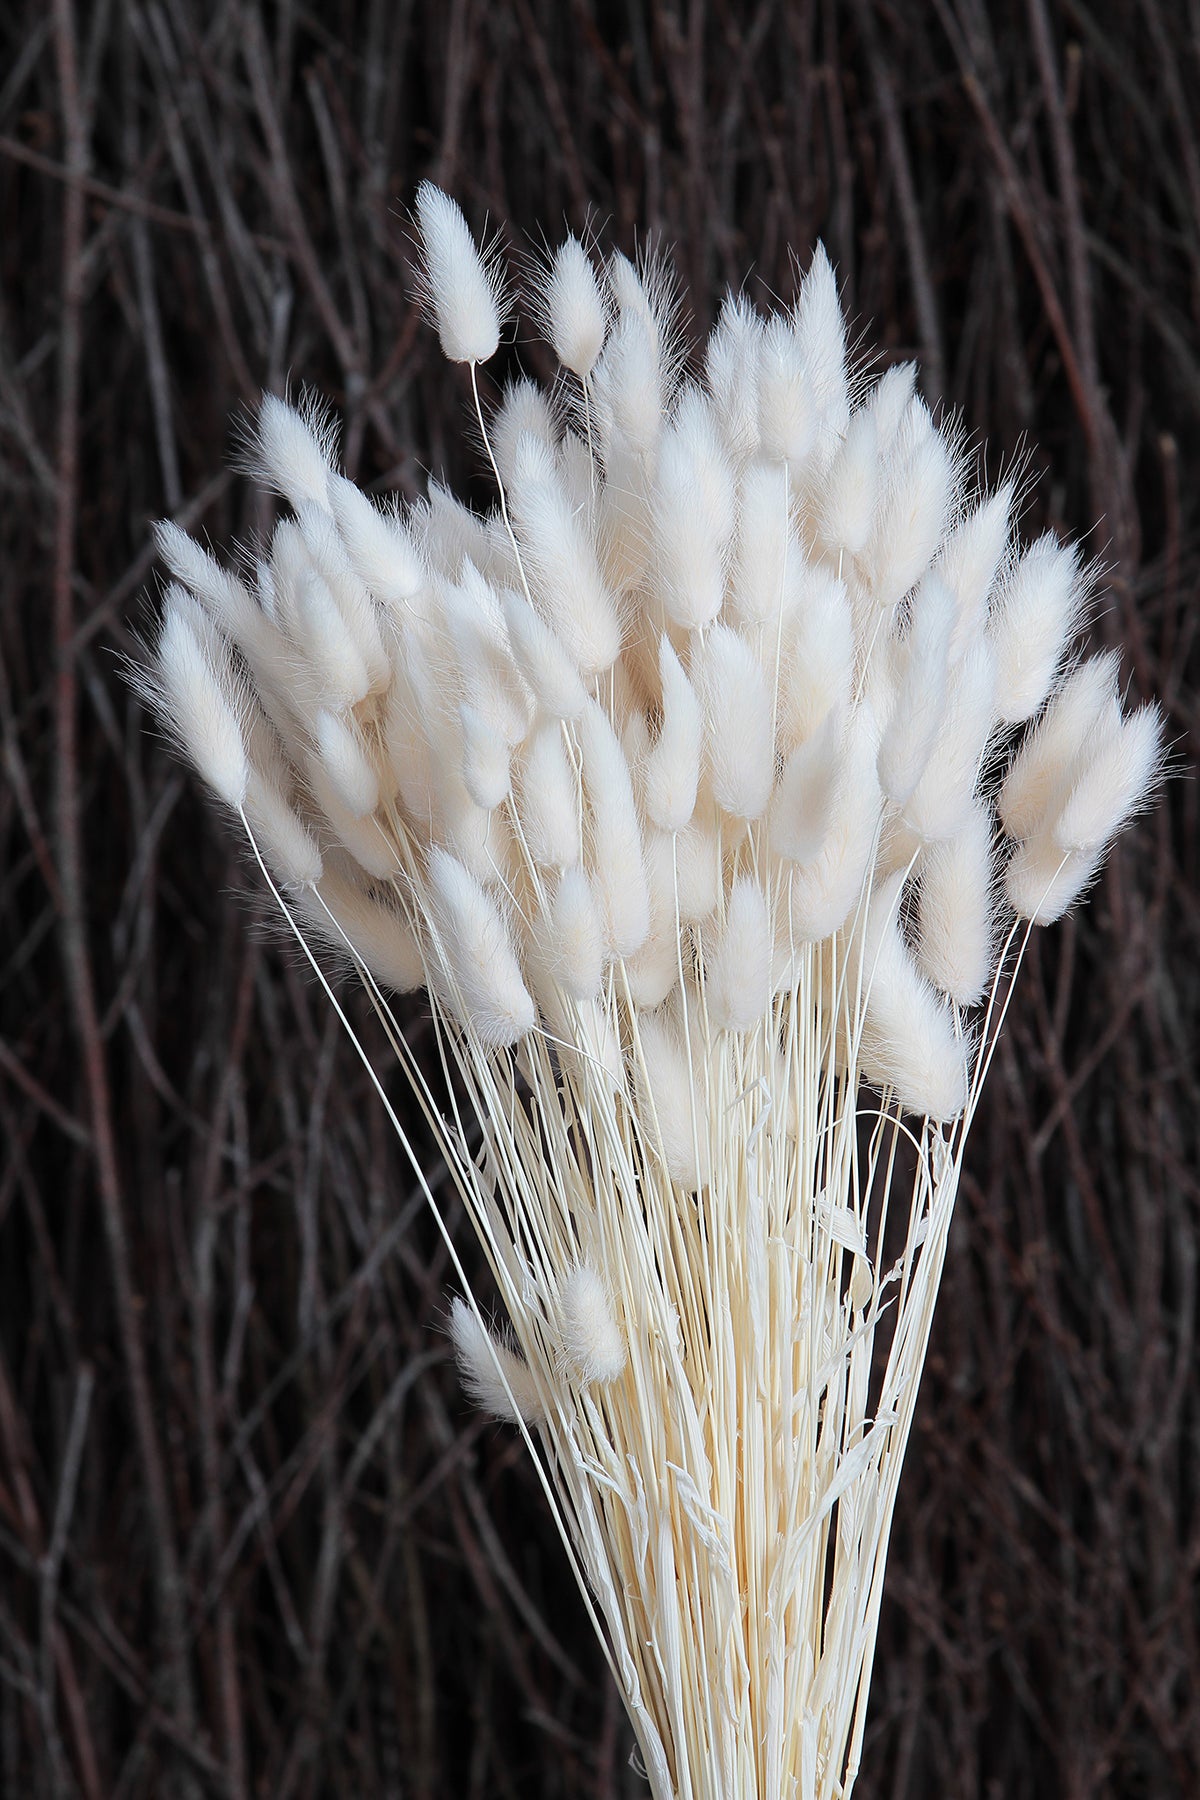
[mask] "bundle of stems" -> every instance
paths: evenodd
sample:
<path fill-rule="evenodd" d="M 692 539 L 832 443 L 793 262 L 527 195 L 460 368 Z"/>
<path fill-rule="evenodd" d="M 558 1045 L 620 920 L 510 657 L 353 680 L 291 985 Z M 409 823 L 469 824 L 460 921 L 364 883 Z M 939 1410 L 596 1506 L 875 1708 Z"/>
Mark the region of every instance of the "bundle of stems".
<path fill-rule="evenodd" d="M 833 269 L 818 248 L 792 309 L 766 316 L 731 295 L 701 356 L 683 344 L 666 272 L 568 240 L 536 274 L 534 306 L 563 370 L 550 392 L 521 379 L 485 414 L 476 371 L 496 353 L 508 299 L 497 255 L 479 252 L 455 203 L 428 185 L 416 202 L 428 301 L 447 356 L 469 366 L 474 413 L 499 496 L 481 517 L 436 484 L 419 506 L 376 505 L 336 471 L 333 436 L 318 408 L 264 399 L 254 441 L 257 469 L 291 506 L 260 558 L 231 573 L 172 524 L 158 530 L 172 582 L 146 683 L 163 718 L 215 793 L 236 813 L 275 896 L 323 981 L 330 951 L 363 977 L 485 1249 L 503 1321 L 490 1325 L 470 1291 L 452 1301 L 451 1330 L 466 1386 L 481 1405 L 523 1431 L 628 1710 L 655 1800 L 848 1796 L 859 1765 L 887 1545 L 969 1127 L 1027 931 L 1070 907 L 1161 770 L 1161 719 L 1153 706 L 1123 716 L 1115 656 L 1076 660 L 1070 650 L 1092 579 L 1075 551 L 1048 535 L 1022 550 L 1014 539 L 1017 480 L 979 492 L 954 429 L 935 424 L 906 365 L 872 381 L 850 361 Z M 408 1049 L 386 996 L 426 988 L 442 1066 L 427 1070 Z"/>

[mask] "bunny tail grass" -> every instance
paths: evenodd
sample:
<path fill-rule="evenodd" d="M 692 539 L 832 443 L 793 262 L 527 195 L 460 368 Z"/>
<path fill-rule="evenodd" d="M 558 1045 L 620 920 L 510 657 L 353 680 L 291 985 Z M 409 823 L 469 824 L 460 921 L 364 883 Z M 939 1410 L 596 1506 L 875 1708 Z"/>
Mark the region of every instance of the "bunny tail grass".
<path fill-rule="evenodd" d="M 958 435 L 934 421 L 904 367 L 870 385 L 849 362 L 834 272 L 818 249 L 793 309 L 766 318 L 731 296 L 701 357 L 686 360 L 666 273 L 568 241 L 543 264 L 531 305 L 563 367 L 551 393 L 518 381 L 489 415 L 477 370 L 496 351 L 509 288 L 494 252 L 481 255 L 456 204 L 426 183 L 416 197 L 426 299 L 447 356 L 464 364 L 498 498 L 481 517 L 438 486 L 417 506 L 376 505 L 341 475 L 324 415 L 264 400 L 255 464 L 290 506 L 252 580 L 228 573 L 171 524 L 157 540 L 173 577 L 145 687 L 183 751 L 244 829 L 265 877 L 345 1023 L 315 944 L 361 975 L 480 1240 L 494 1289 L 483 1311 L 458 1271 L 448 1327 L 468 1395 L 526 1439 L 632 1722 L 655 1800 L 847 1800 L 859 1766 L 888 1541 L 971 1121 L 1029 928 L 1069 907 L 1161 777 L 1161 721 L 1154 707 L 1123 715 L 1114 658 L 1071 659 L 1086 583 L 1073 550 L 1015 541 L 1012 486 L 978 492 Z M 426 990 L 441 1067 L 419 1065 L 394 1019 L 387 992 Z M 438 1209 L 378 1074 L 370 1072 L 429 1202 Z"/>

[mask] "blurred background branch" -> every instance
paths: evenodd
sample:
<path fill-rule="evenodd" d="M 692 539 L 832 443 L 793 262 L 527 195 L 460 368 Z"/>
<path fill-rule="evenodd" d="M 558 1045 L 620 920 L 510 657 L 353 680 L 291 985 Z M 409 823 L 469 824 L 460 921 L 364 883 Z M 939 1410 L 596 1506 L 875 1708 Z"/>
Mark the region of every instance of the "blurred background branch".
<path fill-rule="evenodd" d="M 503 217 L 522 256 L 563 225 L 671 247 L 697 328 L 707 325 L 727 283 L 787 296 L 818 235 L 836 263 L 849 308 L 890 359 L 921 358 L 924 393 L 1026 474 L 1025 531 L 1063 527 L 1108 569 L 1092 630 L 1124 651 L 1131 690 L 1163 700 L 1181 768 L 1195 757 L 1200 420 L 1200 23 L 1182 5 L 941 0 L 926 8 L 789 0 L 295 4 L 15 0 L 0 19 L 0 567 L 0 1009 L 0 1792 L 33 1796 L 506 1796 L 610 1800 L 646 1791 L 628 1764 L 629 1737 L 516 1441 L 466 1412 L 446 1364 L 446 1257 L 320 995 L 283 949 L 246 867 L 147 723 L 119 672 L 154 610 L 148 522 L 159 515 L 252 546 L 271 515 L 229 468 L 259 390 L 311 383 L 343 416 L 343 460 L 359 481 L 418 494 L 429 471 L 478 482 L 464 395 L 412 305 L 406 208 L 424 175 L 456 194 L 474 224 Z M 1200 1790 L 1200 1532 L 1197 1370 L 1197 791 L 1189 776 L 1117 854 L 1093 908 L 1034 947 L 973 1145 L 890 1565 L 863 1800 L 1191 1796 Z M 507 367 L 550 368 L 521 320 Z"/>

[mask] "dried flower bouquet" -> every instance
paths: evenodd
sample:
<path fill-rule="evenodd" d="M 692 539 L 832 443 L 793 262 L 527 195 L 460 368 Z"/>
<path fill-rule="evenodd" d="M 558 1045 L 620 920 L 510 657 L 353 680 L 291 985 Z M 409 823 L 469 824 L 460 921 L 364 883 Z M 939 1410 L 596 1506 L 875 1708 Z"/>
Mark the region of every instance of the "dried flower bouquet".
<path fill-rule="evenodd" d="M 337 472 L 332 437 L 319 413 L 265 399 L 255 439 L 260 472 L 291 506 L 254 570 L 232 574 L 172 524 L 158 532 L 172 578 L 148 683 L 161 714 L 215 794 L 235 813 L 300 941 L 353 962 L 371 992 L 484 1246 L 504 1316 L 493 1330 L 469 1293 L 454 1300 L 450 1324 L 465 1383 L 479 1403 L 524 1432 L 629 1712 L 655 1800 L 848 1796 L 858 1768 L 888 1536 L 946 1249 L 964 1143 L 1026 931 L 1069 908 L 1161 770 L 1160 718 L 1153 706 L 1122 716 L 1116 658 L 1071 653 L 1089 582 L 1076 551 L 1048 535 L 1021 551 L 1014 540 L 1015 483 L 975 492 L 962 441 L 931 418 L 905 365 L 872 382 L 850 365 L 833 270 L 818 249 L 793 309 L 768 316 L 730 296 L 699 362 L 684 351 L 663 272 L 566 241 L 541 272 L 534 304 L 564 372 L 551 392 L 520 380 L 486 417 L 475 372 L 496 353 L 506 301 L 500 265 L 478 251 L 454 202 L 426 184 L 417 203 L 428 299 L 447 357 L 464 364 L 500 501 L 481 518 L 436 485 L 418 507 L 377 506 Z M 394 1021 L 387 993 L 427 988 L 444 1068 L 419 1067 Z"/>

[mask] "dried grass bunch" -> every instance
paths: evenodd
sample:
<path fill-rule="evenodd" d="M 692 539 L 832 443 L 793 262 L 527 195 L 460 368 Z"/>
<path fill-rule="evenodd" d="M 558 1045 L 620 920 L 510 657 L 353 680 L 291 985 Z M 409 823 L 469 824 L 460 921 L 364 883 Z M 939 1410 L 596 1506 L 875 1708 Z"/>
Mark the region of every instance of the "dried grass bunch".
<path fill-rule="evenodd" d="M 768 317 L 730 296 L 697 365 L 681 344 L 665 273 L 567 241 L 539 274 L 534 307 L 564 371 L 551 392 L 520 380 L 485 419 L 475 371 L 496 352 L 506 303 L 499 264 L 478 252 L 454 202 L 427 185 L 417 199 L 428 297 L 446 355 L 466 364 L 500 504 L 481 518 L 435 484 L 417 507 L 377 506 L 336 471 L 333 438 L 318 413 L 264 400 L 255 445 L 262 474 L 291 507 L 251 576 L 231 574 L 171 524 L 158 540 L 173 577 L 149 683 L 162 715 L 214 792 L 238 815 L 297 933 L 353 961 L 372 993 L 486 1250 L 506 1323 L 493 1331 L 470 1296 L 454 1300 L 450 1324 L 466 1386 L 483 1407 L 525 1431 L 630 1714 L 656 1800 L 848 1796 L 857 1770 L 890 1523 L 939 1283 L 965 1139 L 1027 924 L 1057 918 L 1079 894 L 1161 768 L 1157 710 L 1122 715 L 1115 657 L 1071 658 L 1088 579 L 1076 552 L 1047 535 L 1022 552 L 1013 539 L 1015 484 L 974 492 L 962 442 L 931 418 L 905 365 L 870 383 L 850 365 L 833 269 L 818 249 L 792 309 Z M 407 1051 L 385 994 L 426 987 L 446 1067 L 435 1082 Z"/>

